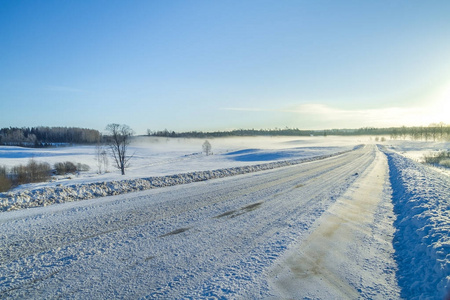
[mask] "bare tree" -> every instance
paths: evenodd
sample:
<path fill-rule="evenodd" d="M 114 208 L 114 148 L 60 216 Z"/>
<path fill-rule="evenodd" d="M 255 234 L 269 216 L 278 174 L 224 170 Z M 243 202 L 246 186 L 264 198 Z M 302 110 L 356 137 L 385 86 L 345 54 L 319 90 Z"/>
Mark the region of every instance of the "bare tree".
<path fill-rule="evenodd" d="M 127 125 L 122 125 L 113 123 L 106 126 L 106 131 L 110 134 L 109 139 L 109 145 L 111 150 L 112 156 L 118 169 L 121 170 L 121 174 L 125 176 L 125 170 L 129 165 L 129 160 L 133 157 L 127 155 L 127 149 L 130 142 L 130 138 L 134 133 L 132 129 Z"/>
<path fill-rule="evenodd" d="M 95 159 L 97 162 L 97 174 L 102 174 L 102 162 L 101 155 L 103 148 L 99 142 L 96 146 L 95 151 Z"/>
<path fill-rule="evenodd" d="M 203 148 L 203 150 L 207 156 L 211 154 L 211 145 L 208 140 L 205 140 L 205 141 L 202 146 Z"/>
<path fill-rule="evenodd" d="M 109 163 L 108 156 L 107 158 L 107 153 L 105 149 L 103 149 L 101 153 L 101 160 L 103 164 L 103 169 L 104 173 L 108 173 L 109 171 L 108 167 Z"/>
<path fill-rule="evenodd" d="M 109 160 L 108 162 L 107 152 L 103 146 L 100 143 L 96 145 L 96 156 L 95 158 L 97 162 L 98 174 L 102 174 L 102 172 L 106 173 L 108 172 L 108 168 Z"/>

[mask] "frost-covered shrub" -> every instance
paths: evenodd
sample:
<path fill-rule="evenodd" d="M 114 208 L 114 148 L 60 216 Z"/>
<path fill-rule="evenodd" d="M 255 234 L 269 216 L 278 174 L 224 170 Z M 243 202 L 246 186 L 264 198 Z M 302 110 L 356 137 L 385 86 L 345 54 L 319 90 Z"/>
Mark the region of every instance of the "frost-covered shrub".
<path fill-rule="evenodd" d="M 67 161 L 65 162 L 59 162 L 54 164 L 55 171 L 57 175 L 64 175 L 70 173 L 76 173 L 77 171 L 77 167 L 74 163 Z"/>
<path fill-rule="evenodd" d="M 12 184 L 8 177 L 5 176 L 0 174 L 0 192 L 5 192 L 7 191 L 11 188 Z"/>
<path fill-rule="evenodd" d="M 89 165 L 85 164 L 78 163 L 77 166 L 77 171 L 82 172 L 86 172 L 90 170 L 90 169 Z"/>
<path fill-rule="evenodd" d="M 0 166 L 0 175 L 6 176 L 7 175 L 7 171 L 6 167 L 2 166 Z"/>
<path fill-rule="evenodd" d="M 7 176 L 7 171 L 5 167 L 0 166 L 0 192 L 4 192 L 9 190 L 10 189 L 12 185 L 11 181 Z"/>
<path fill-rule="evenodd" d="M 65 161 L 67 162 L 59 162 L 54 164 L 54 167 L 56 175 L 60 175 L 73 174 L 79 172 L 88 171 L 91 169 L 90 168 L 87 164 L 83 164 L 79 163 L 75 164 L 69 161 Z"/>
<path fill-rule="evenodd" d="M 51 176 L 51 169 L 49 163 L 39 163 L 32 159 L 25 165 L 21 165 L 13 167 L 11 171 L 11 176 L 14 184 L 22 184 L 36 182 L 41 182 L 49 180 Z"/>
<path fill-rule="evenodd" d="M 445 160 L 441 160 L 439 163 L 440 165 L 445 167 L 450 168 L 450 159 L 443 159 Z"/>
<path fill-rule="evenodd" d="M 450 151 L 443 151 L 439 152 L 431 153 L 424 155 L 424 162 L 430 164 L 441 164 L 442 166 L 442 161 L 444 161 L 444 162 L 450 160 Z"/>

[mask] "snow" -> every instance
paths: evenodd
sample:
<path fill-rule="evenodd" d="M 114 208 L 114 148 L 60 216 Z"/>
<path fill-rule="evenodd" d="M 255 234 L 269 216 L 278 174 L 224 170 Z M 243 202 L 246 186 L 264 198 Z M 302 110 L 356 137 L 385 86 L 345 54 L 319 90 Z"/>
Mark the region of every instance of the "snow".
<path fill-rule="evenodd" d="M 394 232 L 392 225 L 394 217 L 387 187 L 388 175 L 388 167 L 386 161 L 386 157 L 377 151 L 372 164 L 361 174 L 357 173 L 357 179 L 349 188 L 316 222 L 318 224 L 316 230 L 300 243 L 292 245 L 285 255 L 275 262 L 269 273 L 270 282 L 275 294 L 274 299 L 331 299 L 335 298 L 344 299 L 355 299 L 359 298 L 368 299 L 399 299 L 399 289 L 395 276 L 396 263 L 393 256 L 392 240 Z"/>
<path fill-rule="evenodd" d="M 394 225 L 397 229 L 394 239 L 394 246 L 399 267 L 398 275 L 400 284 L 404 287 L 402 291 L 402 297 L 409 299 L 444 299 L 445 295 L 450 295 L 450 239 L 449 235 L 450 229 L 450 178 L 446 176 L 394 153 L 386 152 L 390 169 L 390 178 L 392 186 L 394 210 L 397 215 L 397 219 Z"/>
<path fill-rule="evenodd" d="M 49 298 L 73 296 L 77 298 L 175 298 L 248 297 L 269 296 L 264 271 L 300 233 L 305 236 L 314 220 L 355 180 L 354 170 L 362 171 L 370 159 L 351 152 L 343 155 L 291 166 L 213 180 L 144 191 L 135 193 L 24 210 L 13 211 L 0 214 L 3 229 L 0 247 L 2 262 L 0 286 L 4 294 L 12 297 Z M 326 176 L 318 182 L 317 176 Z"/>
<path fill-rule="evenodd" d="M 350 149 L 354 146 L 364 142 L 356 139 L 348 139 L 344 140 L 320 137 L 312 138 L 257 137 L 235 138 L 223 138 L 209 139 L 214 155 L 206 156 L 201 153 L 204 139 L 179 139 L 148 137 L 136 137 L 130 146 L 128 153 L 133 155 L 127 175 L 123 176 L 112 166 L 113 161 L 109 157 L 109 173 L 98 175 L 95 158 L 96 146 L 80 146 L 36 149 L 6 146 L 0 146 L 0 165 L 11 167 L 21 164 L 27 164 L 31 158 L 39 162 L 49 162 L 53 167 L 54 163 L 68 161 L 90 165 L 90 172 L 83 172 L 79 174 L 61 177 L 57 181 L 41 184 L 25 185 L 16 189 L 28 190 L 38 187 L 62 185 L 69 185 L 77 183 L 85 183 L 111 181 L 121 179 L 133 179 L 154 176 L 160 176 L 191 172 L 252 165 L 261 162 L 277 161 L 295 158 L 304 158 L 329 154 Z M 237 154 L 229 154 L 236 151 L 249 151 L 246 149 L 252 149 L 259 152 L 262 156 L 248 160 Z"/>
<path fill-rule="evenodd" d="M 141 137 L 129 148 L 129 152 L 133 154 L 133 167 L 128 170 L 129 175 L 123 176 L 113 173 L 99 175 L 95 174 L 95 147 L 86 146 L 45 149 L 29 149 L 17 147 L 0 147 L 0 157 L 6 166 L 12 166 L 26 163 L 25 159 L 33 158 L 33 160 L 53 163 L 67 160 L 76 159 L 75 163 L 81 162 L 90 165 L 91 172 L 76 176 L 59 176 L 60 180 L 46 183 L 28 184 L 17 187 L 12 192 L 0 193 L 0 211 L 5 211 L 95 198 L 132 192 L 142 190 L 188 183 L 270 169 L 303 162 L 313 159 L 321 159 L 347 151 L 357 146 L 339 144 L 334 141 L 336 145 L 331 147 L 317 146 L 330 141 L 326 139 L 258 138 L 253 140 L 236 138 L 215 140 L 219 154 L 210 156 L 204 156 L 200 153 L 191 153 L 202 140 L 192 139 L 162 139 L 147 137 Z M 244 140 L 253 145 L 265 147 L 260 149 L 249 149 L 230 151 L 241 145 Z M 292 147 L 300 142 L 304 147 Z M 285 145 L 290 144 L 291 148 L 279 148 Z M 220 165 L 222 169 L 213 169 Z"/>
<path fill-rule="evenodd" d="M 376 299 L 443 299 L 450 294 L 450 206 L 449 177 L 406 157 L 408 152 L 442 148 L 447 144 L 389 141 L 376 148 L 368 138 L 349 139 L 316 137 L 311 138 L 210 139 L 214 156 L 197 154 L 204 140 L 161 139 L 132 144 L 136 157 L 128 175 L 120 176 L 117 172 L 99 175 L 92 171 L 73 179 L 19 187 L 1 201 L 11 201 L 0 215 L 0 293 L 2 298 L 130 298 L 153 299 L 318 299 L 353 298 Z M 31 150 L 14 148 L 20 155 L 2 155 L 2 151 L 11 153 L 11 148 L 0 150 L 0 164 L 26 163 L 30 156 L 36 159 L 88 163 L 92 159 L 94 147 L 71 147 L 67 148 Z"/>
<path fill-rule="evenodd" d="M 41 206 L 46 206 L 52 204 L 83 200 L 127 193 L 150 189 L 190 183 L 225 177 L 232 176 L 293 165 L 315 160 L 323 159 L 347 152 L 343 151 L 328 155 L 324 155 L 308 158 L 284 161 L 239 167 L 220 169 L 209 171 L 192 172 L 165 176 L 104 182 L 99 183 L 79 184 L 61 187 L 48 187 L 26 191 L 10 192 L 0 194 L 0 211 L 6 211 Z"/>
<path fill-rule="evenodd" d="M 390 150 L 395 152 L 416 162 L 423 163 L 424 161 L 424 156 L 436 153 L 443 151 L 450 151 L 450 142 L 440 142 L 426 141 L 417 141 L 404 140 L 400 141 L 390 141 L 386 147 Z M 450 169 L 442 167 L 434 166 L 430 165 L 429 167 L 434 169 L 434 170 L 444 174 L 450 176 Z"/>

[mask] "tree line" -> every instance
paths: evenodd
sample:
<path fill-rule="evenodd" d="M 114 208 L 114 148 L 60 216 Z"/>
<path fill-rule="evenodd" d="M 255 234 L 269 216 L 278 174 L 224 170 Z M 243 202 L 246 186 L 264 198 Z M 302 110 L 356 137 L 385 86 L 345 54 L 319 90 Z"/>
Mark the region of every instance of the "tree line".
<path fill-rule="evenodd" d="M 450 141 L 450 125 L 447 125 L 442 122 L 438 124 L 432 124 L 428 126 L 410 127 L 403 126 L 399 128 L 395 128 L 392 130 L 390 135 L 391 139 L 406 139 L 431 141 Z"/>
<path fill-rule="evenodd" d="M 180 132 L 170 131 L 166 129 L 161 131 L 155 131 L 147 130 L 147 136 L 170 137 L 193 138 L 211 138 L 218 137 L 241 136 L 271 136 L 275 135 L 294 136 L 309 136 L 312 131 L 310 130 L 305 130 L 285 128 L 286 129 L 240 129 L 229 131 L 224 131 L 206 132 L 198 131 Z"/>
<path fill-rule="evenodd" d="M 168 137 L 195 138 L 235 137 L 250 136 L 320 136 L 335 135 L 339 136 L 380 135 L 388 136 L 392 139 L 404 139 L 423 140 L 427 141 L 450 140 L 450 125 L 441 123 L 437 124 L 430 124 L 429 126 L 401 127 L 389 127 L 385 128 L 367 127 L 356 129 L 337 129 L 315 130 L 304 130 L 295 128 L 255 129 L 240 129 L 228 131 L 222 131 L 206 132 L 198 131 L 180 132 L 170 131 L 166 129 L 161 131 L 155 131 L 147 130 L 147 136 Z"/>
<path fill-rule="evenodd" d="M 129 161 L 133 156 L 127 155 L 127 149 L 130 142 L 130 138 L 134 133 L 132 129 L 127 125 L 113 124 L 109 124 L 106 128 L 108 135 L 102 136 L 97 131 L 98 135 L 96 135 L 94 130 L 75 128 L 49 128 L 47 138 L 51 137 L 55 139 L 45 140 L 54 143 L 64 143 L 77 141 L 78 143 L 97 142 L 96 147 L 96 158 L 98 165 L 98 173 L 107 172 L 108 168 L 108 164 L 107 153 L 100 140 L 105 143 L 110 147 L 112 157 L 114 158 L 115 166 L 120 170 L 122 175 L 125 175 L 125 170 L 129 165 Z M 89 170 L 89 166 L 84 164 L 75 164 L 69 161 L 54 163 L 54 170 L 47 162 L 38 162 L 31 158 L 27 165 L 19 165 L 8 169 L 4 166 L 0 166 L 0 192 L 8 191 L 12 187 L 22 184 L 28 183 L 48 181 L 52 175 L 64 175 L 70 173 L 75 173 Z M 41 132 L 26 128 L 7 128 L 0 131 L 3 137 L 8 137 L 7 141 L 21 145 L 35 141 L 36 137 L 35 133 L 41 134 Z M 81 133 L 81 138 L 74 139 L 73 134 Z M 97 140 L 93 138 L 97 136 Z"/>
<path fill-rule="evenodd" d="M 58 144 L 91 144 L 98 143 L 101 139 L 101 134 L 98 130 L 73 127 L 47 127 L 42 126 L 38 127 L 33 127 L 29 128 L 27 127 L 19 128 L 15 127 L 3 128 L 0 129 L 0 145 L 8 145 L 32 147 L 43 147 Z"/>

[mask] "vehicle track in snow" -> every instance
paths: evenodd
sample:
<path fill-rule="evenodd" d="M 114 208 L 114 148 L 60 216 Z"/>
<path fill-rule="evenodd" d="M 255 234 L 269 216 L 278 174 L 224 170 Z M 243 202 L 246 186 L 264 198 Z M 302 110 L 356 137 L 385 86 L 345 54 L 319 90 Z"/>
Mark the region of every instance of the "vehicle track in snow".
<path fill-rule="evenodd" d="M 19 239 L 15 234 L 17 226 L 21 226 L 22 219 L 14 220 L 16 227 L 12 230 L 3 232 L 3 238 L 0 245 L 0 263 L 7 257 L 11 258 L 23 256 L 25 254 L 17 250 L 40 252 L 58 245 L 64 245 L 121 229 L 177 215 L 186 210 L 192 211 L 221 202 L 225 202 L 256 191 L 263 194 L 266 190 L 294 180 L 302 180 L 297 185 L 305 185 L 307 180 L 315 182 L 321 175 L 339 167 L 346 156 L 337 160 L 338 165 L 331 158 L 318 166 L 314 164 L 305 163 L 302 169 L 303 175 L 299 178 L 298 169 L 285 170 L 283 176 L 274 175 L 257 177 L 260 179 L 250 185 L 246 181 L 233 183 L 234 187 L 231 191 L 227 185 L 221 185 L 214 190 L 214 195 L 208 190 L 198 190 L 194 189 L 180 193 L 175 199 L 166 199 L 158 201 L 159 205 L 155 211 L 154 203 L 142 204 L 146 200 L 139 202 L 137 210 L 130 207 L 125 210 L 121 208 L 102 212 L 93 216 L 89 205 L 74 209 L 81 211 L 89 211 L 83 214 L 76 214 L 69 219 L 56 217 L 60 213 L 66 213 L 65 211 L 52 213 L 59 222 L 58 227 L 53 224 L 45 224 L 38 229 L 33 226 L 29 226 L 30 222 L 40 219 L 43 215 L 38 213 L 29 218 Z M 137 198 L 142 200 L 142 196 L 127 195 L 125 201 L 133 201 Z M 14 253 L 3 253 L 7 249 L 15 247 Z M 156 198 L 165 191 L 153 193 L 152 198 Z M 190 206 L 175 205 L 189 201 Z M 68 240 L 61 243 L 62 236 Z M 280 193 L 285 193 L 287 190 L 280 189 Z M 67 222 L 71 222 L 71 226 L 67 226 Z M 32 242 L 34 247 L 28 247 Z M 42 247 L 36 251 L 36 246 Z M 309 174 L 312 169 L 313 173 Z"/>
<path fill-rule="evenodd" d="M 88 298 L 123 297 L 140 298 L 195 298 L 248 296 L 252 297 L 265 296 L 268 291 L 264 270 L 294 242 L 301 242 L 314 228 L 314 223 L 331 204 L 335 202 L 373 161 L 378 150 L 371 145 L 335 157 L 277 169 L 202 182 L 60 205 L 5 213 L 0 218 L 2 229 L 0 244 L 0 293 L 7 298 L 54 298 L 61 297 Z"/>
<path fill-rule="evenodd" d="M 397 284 L 395 269 L 397 265 L 394 260 L 394 249 L 392 244 L 394 233 L 393 223 L 395 219 L 391 197 L 387 184 L 389 171 L 385 155 L 377 151 L 375 160 L 358 178 L 352 185 L 317 221 L 318 227 L 302 242 L 292 247 L 290 251 L 274 264 L 268 273 L 274 291 L 277 295 L 273 299 L 331 299 L 335 298 L 342 299 L 400 299 L 400 289 Z"/>

